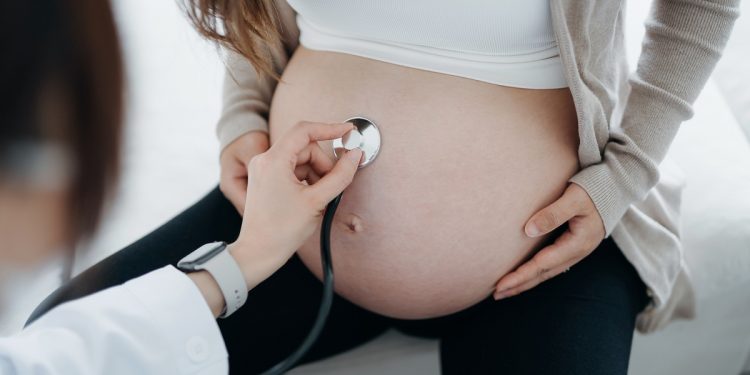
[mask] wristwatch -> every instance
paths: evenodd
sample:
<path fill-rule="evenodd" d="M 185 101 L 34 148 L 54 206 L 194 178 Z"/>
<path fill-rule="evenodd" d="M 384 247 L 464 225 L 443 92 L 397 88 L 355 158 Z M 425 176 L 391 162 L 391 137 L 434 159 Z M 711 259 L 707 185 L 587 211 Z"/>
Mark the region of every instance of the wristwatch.
<path fill-rule="evenodd" d="M 214 279 L 217 283 L 224 297 L 225 302 L 225 306 L 219 317 L 226 318 L 243 306 L 247 298 L 247 285 L 244 277 L 238 264 L 232 255 L 227 250 L 227 244 L 224 242 L 213 242 L 204 245 L 183 258 L 178 262 L 177 267 L 181 270 L 187 272 L 194 272 L 204 270 L 208 272 Z"/>

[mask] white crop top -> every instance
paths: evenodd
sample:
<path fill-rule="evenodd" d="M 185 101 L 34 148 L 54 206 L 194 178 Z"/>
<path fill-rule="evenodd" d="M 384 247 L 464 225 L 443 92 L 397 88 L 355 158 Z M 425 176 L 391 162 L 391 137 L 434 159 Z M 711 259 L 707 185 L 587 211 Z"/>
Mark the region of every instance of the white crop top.
<path fill-rule="evenodd" d="M 289 5 L 297 12 L 297 22 L 300 32 L 300 43 L 310 49 L 340 52 L 410 67 L 468 78 L 500 85 L 536 89 L 546 89 L 567 87 L 551 20 L 549 0 L 288 0 Z"/>

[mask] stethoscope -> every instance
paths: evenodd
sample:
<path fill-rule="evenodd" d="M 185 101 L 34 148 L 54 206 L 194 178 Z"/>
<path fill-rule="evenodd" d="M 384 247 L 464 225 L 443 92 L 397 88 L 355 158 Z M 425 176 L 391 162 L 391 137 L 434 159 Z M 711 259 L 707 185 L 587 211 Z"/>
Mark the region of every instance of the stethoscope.
<path fill-rule="evenodd" d="M 330 246 L 330 234 L 334 216 L 343 195 L 343 191 L 327 205 L 322 220 L 320 240 L 321 261 L 323 273 L 323 295 L 316 319 L 308 335 L 296 350 L 288 357 L 263 373 L 263 375 L 282 374 L 291 369 L 309 350 L 318 338 L 327 320 L 332 304 L 334 289 L 333 269 Z M 379 153 L 381 146 L 381 135 L 375 123 L 364 117 L 354 117 L 344 121 L 353 123 L 356 128 L 346 133 L 343 137 L 333 140 L 333 146 L 334 154 L 337 159 L 347 151 L 357 148 L 363 150 L 363 158 L 359 166 L 360 169 L 372 163 Z"/>

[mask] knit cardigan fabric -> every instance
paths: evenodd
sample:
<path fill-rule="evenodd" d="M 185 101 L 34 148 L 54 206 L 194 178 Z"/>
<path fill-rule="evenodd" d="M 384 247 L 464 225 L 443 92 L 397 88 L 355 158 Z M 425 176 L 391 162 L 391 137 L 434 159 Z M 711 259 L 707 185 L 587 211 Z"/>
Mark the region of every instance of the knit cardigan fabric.
<path fill-rule="evenodd" d="M 654 0 L 648 17 L 641 53 L 635 72 L 629 74 L 624 41 L 624 0 L 583 1 L 569 0 L 550 0 L 553 25 L 566 75 L 577 112 L 579 143 L 578 153 L 581 169 L 567 181 L 580 185 L 589 194 L 603 222 L 606 237 L 611 236 L 647 286 L 651 302 L 638 316 L 636 327 L 642 334 L 658 330 L 675 318 L 692 318 L 695 313 L 695 298 L 680 239 L 680 208 L 684 179 L 680 174 L 661 165 L 681 123 L 692 117 L 692 105 L 707 81 L 725 46 L 739 12 L 739 0 Z M 260 77 L 245 58 L 229 50 L 223 93 L 223 111 L 217 126 L 217 133 L 222 149 L 240 136 L 251 131 L 268 131 L 268 113 L 275 85 L 275 80 Z M 298 43 L 299 36 L 294 11 L 284 0 L 276 0 L 284 47 L 271 50 L 276 70 L 281 73 Z"/>

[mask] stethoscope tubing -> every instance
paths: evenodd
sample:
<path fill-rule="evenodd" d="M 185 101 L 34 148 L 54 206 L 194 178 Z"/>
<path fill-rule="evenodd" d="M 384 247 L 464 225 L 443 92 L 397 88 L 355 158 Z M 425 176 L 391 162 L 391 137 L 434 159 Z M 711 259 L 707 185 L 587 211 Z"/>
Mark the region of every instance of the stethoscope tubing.
<path fill-rule="evenodd" d="M 343 196 L 343 191 L 327 205 L 323 216 L 321 228 L 320 240 L 321 263 L 323 275 L 323 293 L 321 302 L 316 319 L 309 333 L 302 343 L 291 355 L 268 370 L 262 373 L 264 375 L 273 375 L 282 374 L 290 370 L 309 350 L 319 337 L 324 327 L 330 312 L 333 300 L 334 288 L 334 279 L 333 266 L 330 245 L 330 237 L 334 215 Z"/>

